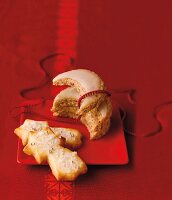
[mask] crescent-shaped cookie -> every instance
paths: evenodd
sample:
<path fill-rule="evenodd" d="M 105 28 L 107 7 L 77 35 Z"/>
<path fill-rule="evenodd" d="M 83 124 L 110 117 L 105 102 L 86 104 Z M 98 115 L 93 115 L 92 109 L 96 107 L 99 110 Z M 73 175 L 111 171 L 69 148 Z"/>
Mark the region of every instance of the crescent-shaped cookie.
<path fill-rule="evenodd" d="M 78 95 L 81 96 L 85 94 L 86 93 L 97 90 L 105 90 L 105 86 L 104 83 L 100 77 L 94 72 L 89 70 L 83 69 L 75 69 L 77 70 L 73 70 L 62 73 L 56 76 L 53 80 L 53 85 L 66 85 L 74 87 L 78 91 Z M 87 112 L 93 108 L 98 104 L 102 102 L 100 101 L 107 95 L 102 93 L 100 94 L 95 94 L 94 96 L 90 96 L 83 99 L 81 102 L 80 108 L 78 112 L 80 113 L 78 114 L 84 114 L 82 113 Z"/>

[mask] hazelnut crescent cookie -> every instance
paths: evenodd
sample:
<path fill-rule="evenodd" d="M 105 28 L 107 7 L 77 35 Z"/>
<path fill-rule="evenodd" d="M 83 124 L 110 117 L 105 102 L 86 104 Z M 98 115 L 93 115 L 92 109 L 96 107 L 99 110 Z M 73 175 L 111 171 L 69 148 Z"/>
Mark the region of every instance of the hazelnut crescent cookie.
<path fill-rule="evenodd" d="M 97 90 L 104 90 L 106 89 L 104 83 L 100 77 L 94 72 L 89 70 L 83 69 L 75 69 L 77 70 L 73 70 L 62 73 L 56 76 L 53 80 L 53 85 L 67 85 L 76 88 L 79 97 L 89 92 L 91 92 Z M 101 93 L 97 94 L 93 95 L 95 96 L 89 96 L 83 99 L 81 102 L 80 109 L 79 107 L 78 114 L 80 115 L 84 113 L 85 112 L 87 112 L 96 106 L 101 103 L 101 101 L 105 98 L 106 94 Z M 55 112 L 54 106 L 52 109 L 52 112 Z"/>

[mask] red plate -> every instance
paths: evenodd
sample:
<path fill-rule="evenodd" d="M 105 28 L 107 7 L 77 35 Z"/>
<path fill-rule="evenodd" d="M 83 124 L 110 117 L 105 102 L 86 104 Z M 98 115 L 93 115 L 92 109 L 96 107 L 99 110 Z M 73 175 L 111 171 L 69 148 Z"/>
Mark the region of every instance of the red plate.
<path fill-rule="evenodd" d="M 24 113 L 21 114 L 21 125 L 25 119 L 44 120 L 48 121 L 50 126 L 59 127 L 66 127 L 78 129 L 83 135 L 83 145 L 77 150 L 79 155 L 87 164 L 94 165 L 98 165 L 103 164 L 101 165 L 128 164 L 128 156 L 125 139 L 120 116 L 119 110 L 116 108 L 114 108 L 110 131 L 99 140 L 89 140 L 89 134 L 85 126 L 79 122 L 75 120 L 70 120 L 62 118 L 58 118 L 52 117 L 52 113 L 50 111 L 52 104 L 52 100 L 49 100 L 41 104 L 30 108 L 30 112 Z M 34 158 L 31 156 L 26 155 L 23 151 L 23 147 L 20 138 L 18 142 L 17 161 L 18 163 L 27 164 L 37 164 Z M 24 103 L 26 104 L 31 102 L 29 101 Z"/>

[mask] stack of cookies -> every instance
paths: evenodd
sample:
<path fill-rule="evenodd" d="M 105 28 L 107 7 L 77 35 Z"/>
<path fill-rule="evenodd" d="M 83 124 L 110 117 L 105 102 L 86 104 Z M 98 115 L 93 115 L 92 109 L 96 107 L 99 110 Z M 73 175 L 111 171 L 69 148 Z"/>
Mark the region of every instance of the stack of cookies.
<path fill-rule="evenodd" d="M 65 128 L 49 127 L 48 122 L 44 121 L 37 121 L 26 119 L 24 123 L 14 131 L 17 135 L 22 141 L 24 147 L 23 151 L 28 155 L 33 155 L 38 164 L 48 162 L 49 165 L 53 173 L 57 180 L 75 180 L 79 175 L 87 172 L 87 167 L 83 160 L 78 156 L 76 151 L 69 150 L 71 149 L 76 149 L 82 144 L 81 139 L 82 135 L 79 131 L 75 129 Z"/>
<path fill-rule="evenodd" d="M 80 118 L 80 121 L 86 126 L 89 131 L 90 135 L 90 139 L 97 139 L 101 137 L 106 134 L 110 126 L 110 120 L 112 113 L 112 106 L 111 101 L 109 95 L 106 91 L 105 85 L 101 78 L 95 73 L 89 70 L 83 69 L 76 69 L 78 70 L 73 70 L 60 74 L 53 79 L 53 85 L 66 85 L 71 86 L 63 90 L 55 97 L 51 111 L 52 111 L 54 116 L 68 117 L 73 118 Z"/>

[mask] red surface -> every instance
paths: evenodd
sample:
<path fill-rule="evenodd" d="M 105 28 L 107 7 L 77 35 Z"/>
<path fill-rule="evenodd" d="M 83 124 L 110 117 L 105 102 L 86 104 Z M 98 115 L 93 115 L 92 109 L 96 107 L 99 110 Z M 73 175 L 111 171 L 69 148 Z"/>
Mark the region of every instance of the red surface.
<path fill-rule="evenodd" d="M 82 133 L 83 137 L 83 145 L 77 151 L 80 157 L 88 164 L 101 164 L 105 165 L 116 164 L 128 164 L 128 156 L 122 124 L 119 111 L 114 104 L 113 118 L 112 116 L 111 128 L 107 134 L 101 139 L 93 141 L 89 140 L 89 133 L 84 125 L 82 125 L 79 121 L 73 120 L 64 119 L 64 121 L 59 121 L 54 117 L 52 117 L 52 113 L 50 110 L 52 106 L 53 101 L 49 100 L 42 104 L 37 106 L 39 108 L 32 108 L 29 113 L 23 113 L 21 116 L 21 123 L 22 125 L 25 119 L 44 120 L 46 121 L 49 117 L 48 121 L 49 125 L 53 127 L 61 127 L 74 128 L 78 130 Z M 24 164 L 38 164 L 33 157 L 28 155 L 24 154 L 23 150 L 23 146 L 20 139 L 18 143 L 17 160 L 18 162 Z M 34 114 L 35 111 L 38 114 Z"/>
<path fill-rule="evenodd" d="M 135 94 L 132 97 L 136 104 L 137 114 L 137 123 L 135 123 L 135 131 L 138 134 L 144 134 L 155 131 L 159 128 L 158 124 L 154 115 L 158 106 L 172 100 L 171 68 L 172 62 L 171 56 L 172 48 L 172 42 L 171 35 L 172 29 L 171 22 L 172 18 L 171 11 L 172 5 L 171 1 L 149 1 L 151 0 L 139 1 L 135 0 L 129 1 L 106 1 L 100 0 L 98 1 L 82 1 L 80 5 L 79 28 L 78 53 L 78 60 L 77 65 L 82 66 L 89 66 L 89 68 L 97 71 L 111 88 L 121 90 L 134 90 Z"/>
<path fill-rule="evenodd" d="M 153 119 L 154 107 L 171 99 L 171 71 L 172 24 L 171 1 L 166 0 L 162 1 L 112 1 L 96 0 L 92 1 L 82 0 L 79 5 L 79 30 L 77 38 L 77 58 L 76 65 L 94 70 L 100 74 L 110 88 L 123 90 L 132 89 L 136 90 L 136 96 L 131 97 L 136 101 L 136 108 L 132 108 L 131 102 L 126 94 L 117 94 L 117 99 L 127 111 L 128 115 L 124 125 L 140 134 L 157 129 L 157 120 Z M 47 199 L 44 185 L 48 170 L 46 166 L 27 166 L 16 163 L 17 138 L 13 133 L 14 128 L 18 126 L 19 119 L 10 117 L 9 110 L 24 100 L 18 95 L 21 90 L 35 85 L 45 77 L 39 69 L 39 60 L 57 51 L 57 46 L 57 19 L 58 1 L 54 0 L 28 1 L 11 1 L 0 2 L 1 11 L 0 16 L 1 27 L 0 32 L 1 41 L 0 45 L 1 61 L 0 59 L 1 73 L 0 85 L 1 91 L 1 121 L 0 125 L 1 129 L 0 152 L 1 156 L 0 175 L 0 200 Z M 172 149 L 171 125 L 172 107 L 171 104 L 161 107 L 156 118 L 162 123 L 162 129 L 154 136 L 145 138 L 126 135 L 130 161 L 128 165 L 122 166 L 91 166 L 87 175 L 81 177 L 75 182 L 74 191 L 74 199 L 79 200 L 114 200 L 170 200 L 172 196 L 172 159 L 171 155 Z M 43 96 L 48 98 L 51 93 L 47 86 L 39 90 L 27 95 L 31 98 Z M 55 60 L 46 61 L 46 69 L 54 72 Z M 69 47 L 67 52 L 71 52 Z"/>

